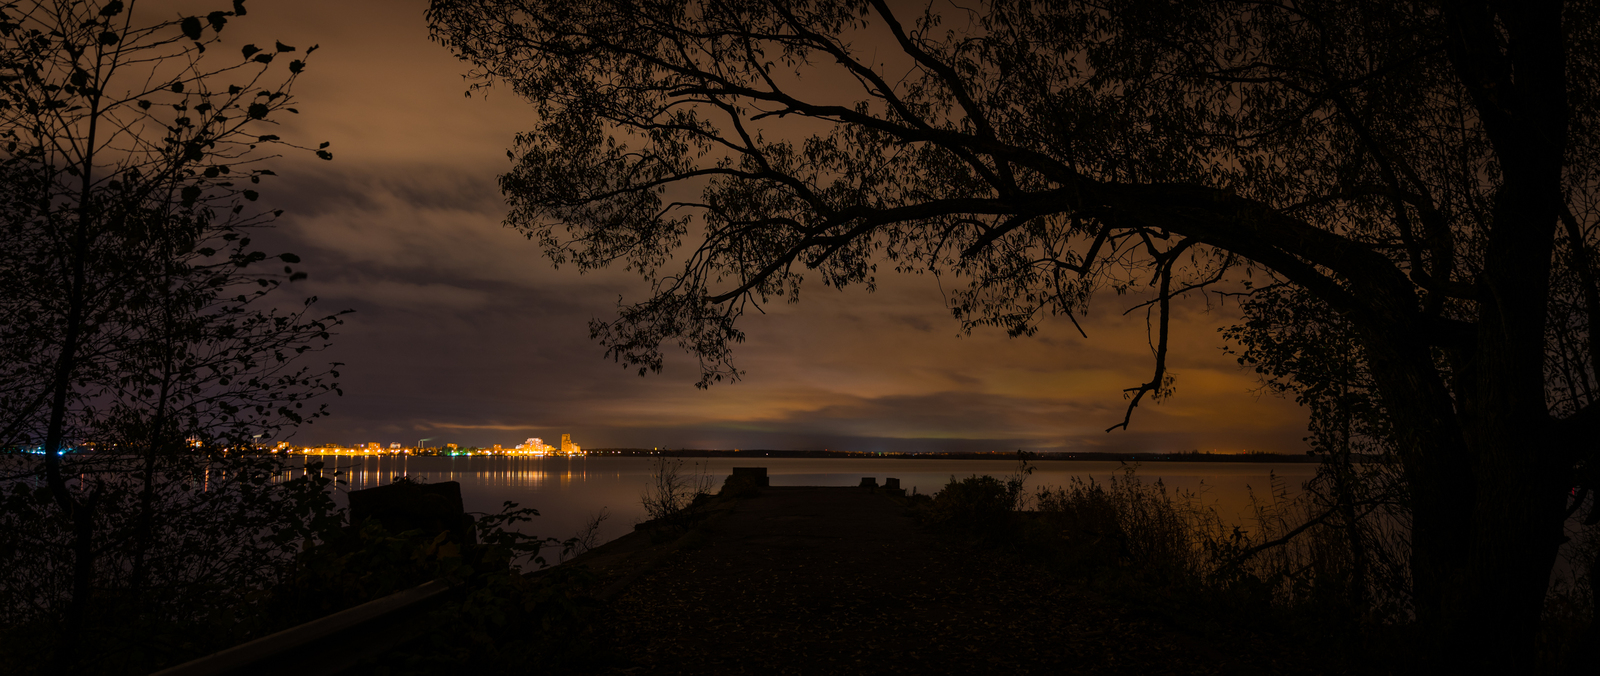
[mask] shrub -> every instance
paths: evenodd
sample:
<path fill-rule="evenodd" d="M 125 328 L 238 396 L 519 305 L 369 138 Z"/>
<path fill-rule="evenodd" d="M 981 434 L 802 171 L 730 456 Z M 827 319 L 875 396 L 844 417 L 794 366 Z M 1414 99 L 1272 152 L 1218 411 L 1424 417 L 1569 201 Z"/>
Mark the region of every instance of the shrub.
<path fill-rule="evenodd" d="M 296 477 L 277 458 L 256 456 L 176 457 L 163 459 L 153 491 L 146 493 L 139 474 L 125 471 L 118 458 L 72 455 L 97 501 L 93 525 L 103 535 L 91 579 L 95 600 L 83 620 L 89 629 L 72 638 L 65 630 L 73 580 L 73 523 L 45 493 L 36 455 L 0 456 L 8 475 L 0 486 L 0 615 L 0 673 L 21 674 L 73 670 L 83 673 L 143 673 L 242 641 L 255 628 L 271 590 L 291 569 L 304 541 L 339 527 L 342 517 L 327 495 L 330 482 L 313 465 Z M 147 511 L 152 525 L 143 538 L 133 521 Z"/>
<path fill-rule="evenodd" d="M 651 481 L 641 495 L 641 503 L 648 517 L 647 523 L 656 526 L 663 526 L 679 531 L 685 530 L 693 519 L 689 508 L 709 497 L 712 479 L 701 470 L 691 475 L 682 472 L 682 459 L 670 459 L 659 455 L 652 470 Z"/>
<path fill-rule="evenodd" d="M 958 480 L 952 476 L 950 482 L 934 495 L 925 515 L 925 520 L 933 524 L 953 527 L 979 534 L 992 535 L 1009 528 L 1012 521 L 1011 516 L 1016 503 L 1015 492 L 1007 484 L 987 475 L 979 476 L 974 475 Z"/>

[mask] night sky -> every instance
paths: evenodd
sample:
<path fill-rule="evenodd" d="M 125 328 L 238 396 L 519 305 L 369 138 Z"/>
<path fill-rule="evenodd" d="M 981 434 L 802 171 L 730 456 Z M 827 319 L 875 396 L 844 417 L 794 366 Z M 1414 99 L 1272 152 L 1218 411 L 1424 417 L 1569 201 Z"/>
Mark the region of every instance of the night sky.
<path fill-rule="evenodd" d="M 697 391 L 695 362 L 686 354 L 673 352 L 663 373 L 643 378 L 603 357 L 603 347 L 588 338 L 588 319 L 612 317 L 618 298 L 641 300 L 648 289 L 638 278 L 618 270 L 580 276 L 574 268 L 552 269 L 535 245 L 501 224 L 505 211 L 495 177 L 510 167 L 506 152 L 516 132 L 531 127 L 532 108 L 505 89 L 464 98 L 463 64 L 428 39 L 422 0 L 251 0 L 248 13 L 222 32 L 225 53 L 247 43 L 321 44 L 295 90 L 301 112 L 280 134 L 310 146 L 328 140 L 336 160 L 324 163 L 305 154 L 273 161 L 279 177 L 263 187 L 263 202 L 287 212 L 265 242 L 302 256 L 311 277 L 287 290 L 294 295 L 316 295 L 325 310 L 354 309 L 324 359 L 342 361 L 344 397 L 329 400 L 334 415 L 297 431 L 295 443 L 513 444 L 536 435 L 551 441 L 568 432 L 584 447 L 756 448 L 873 451 L 1006 450 L 1304 452 L 1304 415 L 1293 402 L 1257 393 L 1258 379 L 1224 354 L 1216 328 L 1231 323 L 1232 311 L 1192 300 L 1175 310 L 1173 368 L 1178 394 L 1167 402 L 1141 404 L 1129 431 L 1103 432 L 1123 416 L 1122 389 L 1148 380 L 1151 364 L 1143 310 L 1123 317 L 1130 300 L 1105 294 L 1085 323 L 1086 341 L 1065 321 L 1046 323 L 1035 337 L 1011 339 L 997 329 L 961 336 L 933 276 L 880 276 L 878 292 L 812 286 L 799 305 L 776 304 L 742 322 L 749 339 L 735 355 L 744 380 Z M 183 2 L 136 4 L 140 12 L 215 10 L 228 4 Z"/>

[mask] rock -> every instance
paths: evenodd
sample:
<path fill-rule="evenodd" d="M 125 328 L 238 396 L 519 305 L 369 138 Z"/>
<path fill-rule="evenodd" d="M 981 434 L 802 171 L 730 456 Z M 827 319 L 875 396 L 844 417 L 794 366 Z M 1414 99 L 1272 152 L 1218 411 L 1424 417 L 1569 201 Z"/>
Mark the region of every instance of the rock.
<path fill-rule="evenodd" d="M 358 527 L 368 519 L 377 519 L 391 534 L 417 529 L 429 534 L 448 532 L 453 541 L 463 544 L 475 544 L 474 519 L 465 513 L 459 482 L 446 482 L 427 484 L 408 481 L 400 481 L 383 486 L 349 492 L 350 524 Z"/>

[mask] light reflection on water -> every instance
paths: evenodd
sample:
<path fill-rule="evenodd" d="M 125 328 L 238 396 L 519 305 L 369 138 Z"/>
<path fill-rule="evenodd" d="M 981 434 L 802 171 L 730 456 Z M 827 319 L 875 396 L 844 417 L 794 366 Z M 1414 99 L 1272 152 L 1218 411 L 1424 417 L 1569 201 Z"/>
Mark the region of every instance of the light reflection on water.
<path fill-rule="evenodd" d="M 344 505 L 344 491 L 380 486 L 406 475 L 429 482 L 460 481 L 467 511 L 496 513 L 507 500 L 538 509 L 542 516 L 522 528 L 528 533 L 565 539 L 577 533 L 602 509 L 611 515 L 599 528 L 601 542 L 623 535 L 645 517 L 639 498 L 649 482 L 656 459 L 645 457 L 515 457 L 309 456 L 307 461 L 323 461 L 328 469 L 338 469 L 346 482 L 334 499 Z M 897 477 L 908 491 L 934 493 L 952 477 L 987 474 L 1003 479 L 1016 469 L 1016 462 L 1003 460 L 914 460 L 881 458 L 684 458 L 681 472 L 706 476 L 715 491 L 734 466 L 766 466 L 774 486 L 855 486 L 862 477 Z M 1314 475 L 1315 464 L 1161 462 L 1139 466 L 1136 474 L 1147 482 L 1160 478 L 1169 489 L 1194 492 L 1204 505 L 1214 507 L 1224 520 L 1252 527 L 1251 494 L 1264 499 L 1270 490 L 1270 471 L 1292 495 L 1298 494 L 1302 483 Z M 1029 488 L 1066 486 L 1075 476 L 1104 483 L 1128 467 L 1118 462 L 1043 461 L 1026 481 Z"/>

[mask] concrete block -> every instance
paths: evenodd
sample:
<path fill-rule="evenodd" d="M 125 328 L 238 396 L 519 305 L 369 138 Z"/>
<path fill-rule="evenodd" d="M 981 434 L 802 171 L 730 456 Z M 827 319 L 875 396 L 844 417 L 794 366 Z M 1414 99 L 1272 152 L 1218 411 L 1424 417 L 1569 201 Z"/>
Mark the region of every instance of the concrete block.
<path fill-rule="evenodd" d="M 748 477 L 755 482 L 757 486 L 766 487 L 770 486 L 770 480 L 767 474 L 767 468 L 763 467 L 734 467 L 732 470 L 732 476 L 742 478 Z"/>

